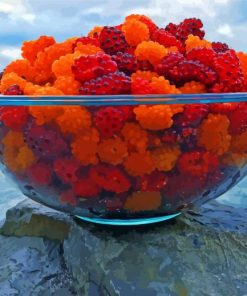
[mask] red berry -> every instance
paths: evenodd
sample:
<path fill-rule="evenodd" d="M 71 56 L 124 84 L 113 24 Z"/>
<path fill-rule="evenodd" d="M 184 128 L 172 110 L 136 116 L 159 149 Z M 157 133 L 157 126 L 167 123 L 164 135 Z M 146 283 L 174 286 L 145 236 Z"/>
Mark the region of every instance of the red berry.
<path fill-rule="evenodd" d="M 60 133 L 59 133 L 53 128 L 49 128 L 45 126 L 38 126 L 33 124 L 27 128 L 24 132 L 24 137 L 26 142 L 29 147 L 37 157 L 44 159 L 52 159 L 60 157 L 69 152 L 69 148 L 68 145 L 62 137 Z"/>
<path fill-rule="evenodd" d="M 153 65 L 148 61 L 145 60 L 141 61 L 138 60 L 137 66 L 138 70 L 145 71 L 153 71 L 154 69 Z"/>
<path fill-rule="evenodd" d="M 190 201 L 194 199 L 195 198 L 200 197 L 201 193 L 205 188 L 205 184 L 206 180 L 205 177 L 197 177 L 195 182 L 195 177 L 190 175 L 186 174 L 173 175 L 168 177 L 167 184 L 164 189 L 163 193 L 164 197 L 164 201 L 175 205 L 179 202 L 180 203 L 187 200 Z"/>
<path fill-rule="evenodd" d="M 111 55 L 116 53 L 119 51 L 125 51 L 128 46 L 128 45 L 123 34 L 120 30 L 115 27 L 111 27 L 105 26 L 102 30 L 99 37 L 100 46 L 106 53 L 111 54 Z"/>
<path fill-rule="evenodd" d="M 118 67 L 119 71 L 121 71 L 129 75 L 136 71 L 137 69 L 137 61 L 136 57 L 132 54 L 120 52 L 117 52 L 116 54 L 112 56 L 112 60 L 115 61 Z"/>
<path fill-rule="evenodd" d="M 182 128 L 185 127 L 197 127 L 201 122 L 208 114 L 209 112 L 209 108 L 207 104 L 189 104 L 184 106 L 184 109 L 183 113 L 180 113 L 175 116 L 174 121 L 174 125 L 175 125 Z"/>
<path fill-rule="evenodd" d="M 142 191 L 159 191 L 165 187 L 167 182 L 167 178 L 165 174 L 161 172 L 157 171 L 155 171 L 149 175 L 145 175 L 141 177 L 137 180 L 137 188 Z"/>
<path fill-rule="evenodd" d="M 125 121 L 133 120 L 135 116 L 134 111 L 133 113 L 134 106 L 118 106 L 118 110 L 120 110 L 123 114 L 124 118 L 124 122 Z"/>
<path fill-rule="evenodd" d="M 226 43 L 216 42 L 212 42 L 212 46 L 213 50 L 217 53 L 224 52 L 228 50 L 229 50 L 229 48 L 227 44 Z"/>
<path fill-rule="evenodd" d="M 239 104 L 239 105 L 234 111 L 227 115 L 230 121 L 230 127 L 229 127 L 231 134 L 235 135 L 240 134 L 246 131 L 247 129 L 247 104 Z"/>
<path fill-rule="evenodd" d="M 1 107 L 0 114 L 0 119 L 6 127 L 10 128 L 14 130 L 18 131 L 22 129 L 26 123 L 28 118 L 28 107 L 24 107 L 20 106 L 18 107 Z"/>
<path fill-rule="evenodd" d="M 139 77 L 131 81 L 131 93 L 134 94 L 152 94 L 152 87 L 150 85 L 149 81 L 146 80 Z"/>
<path fill-rule="evenodd" d="M 27 172 L 28 177 L 30 178 L 33 183 L 40 185 L 49 185 L 50 181 L 51 183 L 52 171 L 53 173 L 52 167 L 48 164 L 44 162 L 40 161 L 41 162 L 36 163 L 29 168 Z"/>
<path fill-rule="evenodd" d="M 216 81 L 217 77 L 217 75 L 214 70 L 196 61 L 185 61 L 181 62 L 176 66 L 172 69 L 168 71 L 168 75 L 165 77 L 171 80 L 175 83 L 179 85 L 183 84 L 190 81 L 198 81 L 203 83 L 207 85 L 211 85 Z"/>
<path fill-rule="evenodd" d="M 175 66 L 176 66 L 181 62 L 185 60 L 184 56 L 180 53 L 171 53 L 169 54 L 163 58 L 163 60 L 155 67 L 155 71 L 160 75 L 164 75 L 167 79 L 168 74 L 169 76 L 169 71 L 173 70 Z"/>
<path fill-rule="evenodd" d="M 161 139 L 163 143 L 168 144 L 176 144 L 181 142 L 181 136 L 177 130 L 171 128 L 166 130 L 162 133 Z"/>
<path fill-rule="evenodd" d="M 139 20 L 140 21 L 148 26 L 150 34 L 151 37 L 152 35 L 158 28 L 158 26 L 149 18 L 143 15 L 142 15 Z"/>
<path fill-rule="evenodd" d="M 184 153 L 179 157 L 177 165 L 180 172 L 183 174 L 191 175 L 197 177 L 206 176 L 208 173 L 213 172 L 217 169 L 219 163 L 218 160 L 217 156 L 214 155 L 207 151 L 189 151 L 191 152 L 186 152 Z"/>
<path fill-rule="evenodd" d="M 129 180 L 124 173 L 120 169 L 116 167 L 99 164 L 99 165 L 91 167 L 89 171 L 89 175 L 92 180 L 99 186 L 104 189 L 108 191 L 111 191 L 116 193 L 120 193 L 128 191 L 131 185 Z"/>
<path fill-rule="evenodd" d="M 105 75 L 96 79 L 93 79 L 84 83 L 81 87 L 79 91 L 80 95 L 112 95 L 125 94 L 129 94 L 131 89 L 131 79 L 123 73 L 121 72 L 114 72 L 116 73 L 111 73 L 107 75 Z"/>
<path fill-rule="evenodd" d="M 237 103 L 214 103 L 209 105 L 210 107 L 210 112 L 215 113 L 228 115 L 228 114 L 237 109 L 239 104 Z"/>
<path fill-rule="evenodd" d="M 77 181 L 78 181 L 78 172 L 80 167 L 80 163 L 75 159 L 71 157 L 66 157 L 64 158 L 59 158 L 54 161 L 53 167 L 56 174 L 61 180 L 65 183 L 71 184 Z"/>
<path fill-rule="evenodd" d="M 123 126 L 125 117 L 122 111 L 115 107 L 102 107 L 95 113 L 94 120 L 95 125 L 98 129 L 103 137 L 111 137 L 119 133 Z"/>
<path fill-rule="evenodd" d="M 171 23 L 170 23 L 166 26 L 165 30 L 169 32 L 173 35 L 175 36 L 177 32 L 178 28 L 178 25 Z"/>
<path fill-rule="evenodd" d="M 163 29 L 158 29 L 153 33 L 152 38 L 152 40 L 157 42 L 166 47 L 169 47 L 176 46 L 180 52 L 184 52 L 185 50 L 184 46 L 183 45 L 180 40 L 177 40 L 175 36 L 168 32 L 167 30 Z"/>
<path fill-rule="evenodd" d="M 23 92 L 18 85 L 13 85 L 9 87 L 8 87 L 3 94 L 6 95 L 23 95 Z"/>
<path fill-rule="evenodd" d="M 75 195 L 72 189 L 68 189 L 67 191 L 63 192 L 60 196 L 60 198 L 59 198 L 61 202 L 69 205 L 74 207 L 77 206 L 77 198 L 76 200 Z"/>
<path fill-rule="evenodd" d="M 79 42 L 80 43 L 81 43 L 85 45 L 89 44 L 99 47 L 99 40 L 97 38 L 87 37 L 81 37 L 77 39 L 73 45 L 73 51 Z"/>
<path fill-rule="evenodd" d="M 100 190 L 99 186 L 90 178 L 88 177 L 81 177 L 77 182 L 73 184 L 74 191 L 77 197 L 81 197 L 84 198 L 97 196 L 99 194 Z"/>
<path fill-rule="evenodd" d="M 214 92 L 218 92 L 219 89 L 221 93 L 222 92 L 235 92 L 242 91 L 244 87 L 244 78 L 240 63 L 235 51 L 233 50 L 229 50 L 227 51 L 216 55 L 213 61 L 214 63 L 214 69 L 219 77 L 220 84 L 219 85 L 218 84 L 216 89 L 213 89 Z"/>
<path fill-rule="evenodd" d="M 213 49 L 207 48 L 195 48 L 193 49 L 187 53 L 187 59 L 190 60 L 198 61 L 204 65 L 210 67 L 214 66 L 213 65 L 213 61 L 216 54 Z"/>
<path fill-rule="evenodd" d="M 92 55 L 82 56 L 76 60 L 72 66 L 72 70 L 74 74 L 76 80 L 81 81 L 79 82 L 84 82 L 116 71 L 117 69 L 117 64 L 113 61 L 109 55 L 101 53 L 100 53 Z"/>

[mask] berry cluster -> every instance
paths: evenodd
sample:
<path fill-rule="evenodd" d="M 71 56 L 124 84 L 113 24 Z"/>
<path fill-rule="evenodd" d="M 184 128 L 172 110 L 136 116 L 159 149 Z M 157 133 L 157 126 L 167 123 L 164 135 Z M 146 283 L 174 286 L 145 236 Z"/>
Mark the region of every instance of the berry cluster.
<path fill-rule="evenodd" d="M 93 106 L 42 106 L 0 107 L 0 136 L 3 162 L 13 174 L 23 182 L 25 181 L 41 192 L 45 188 L 53 190 L 53 196 L 58 197 L 60 202 L 74 207 L 91 209 L 96 213 L 108 212 L 130 214 L 156 210 L 162 213 L 172 212 L 224 183 L 229 176 L 233 176 L 247 161 L 247 103 L 175 104 L 158 104 L 154 101 L 152 105 L 136 104 L 129 106 L 104 106 L 100 104 Z M 247 54 L 237 53 L 225 44 L 205 40 L 202 22 L 197 18 L 186 19 L 179 24 L 169 24 L 164 28 L 160 28 L 147 16 L 134 14 L 127 17 L 121 25 L 115 26 L 95 27 L 87 36 L 71 38 L 59 44 L 52 37 L 42 36 L 37 40 L 24 42 L 22 49 L 22 59 L 10 63 L 1 75 L 0 92 L 5 95 L 57 95 L 192 94 L 212 92 L 245 92 L 247 85 Z"/>

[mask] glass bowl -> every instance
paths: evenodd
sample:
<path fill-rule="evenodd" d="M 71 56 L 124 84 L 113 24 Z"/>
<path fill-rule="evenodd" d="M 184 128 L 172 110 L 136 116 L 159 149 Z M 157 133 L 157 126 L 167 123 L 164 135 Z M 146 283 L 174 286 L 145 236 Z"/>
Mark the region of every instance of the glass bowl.
<path fill-rule="evenodd" d="M 223 194 L 236 184 L 247 174 L 247 93 L 242 93 L 228 94 L 166 95 L 131 96 L 63 96 L 55 97 L 0 96 L 0 156 L 1 168 L 5 174 L 11 177 L 25 195 L 36 201 L 58 210 L 72 214 L 84 220 L 102 224 L 123 225 L 134 225 L 158 222 L 173 218 L 189 208 L 200 205 Z"/>

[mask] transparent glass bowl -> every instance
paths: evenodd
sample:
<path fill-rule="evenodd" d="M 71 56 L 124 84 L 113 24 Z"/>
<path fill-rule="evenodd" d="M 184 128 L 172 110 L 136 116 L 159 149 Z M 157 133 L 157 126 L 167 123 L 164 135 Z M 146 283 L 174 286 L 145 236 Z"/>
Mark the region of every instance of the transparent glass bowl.
<path fill-rule="evenodd" d="M 69 213 L 87 221 L 105 224 L 122 225 L 146 224 L 166 220 L 176 216 L 195 205 L 200 205 L 223 194 L 236 184 L 247 174 L 247 93 L 227 94 L 120 96 L 66 96 L 52 97 L 0 96 L 0 153 L 1 169 L 14 180 L 24 194 L 34 200 L 55 209 Z"/>

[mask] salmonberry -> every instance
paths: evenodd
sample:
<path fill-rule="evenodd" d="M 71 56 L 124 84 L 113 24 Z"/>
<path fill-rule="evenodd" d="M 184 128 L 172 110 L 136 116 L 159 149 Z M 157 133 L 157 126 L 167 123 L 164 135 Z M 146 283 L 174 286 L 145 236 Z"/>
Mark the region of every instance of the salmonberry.
<path fill-rule="evenodd" d="M 96 197 L 100 192 L 100 188 L 99 187 L 91 178 L 87 177 L 82 177 L 78 179 L 78 181 L 73 184 L 73 188 L 76 196 L 80 198 Z"/>
<path fill-rule="evenodd" d="M 229 50 L 229 46 L 225 43 L 217 42 L 212 42 L 212 46 L 213 50 L 217 53 L 224 52 L 228 50 Z"/>
<path fill-rule="evenodd" d="M 177 39 L 175 39 L 177 38 L 166 30 L 164 29 L 158 29 L 153 33 L 152 38 L 152 40 L 157 42 L 165 46 L 166 47 L 170 47 L 175 46 L 178 48 L 179 52 L 184 52 L 185 50 L 185 49 L 181 41 Z"/>
<path fill-rule="evenodd" d="M 116 63 L 112 60 L 110 56 L 106 54 L 99 53 L 94 55 L 82 56 L 76 60 L 75 61 L 75 62 L 72 66 L 72 70 L 75 76 L 76 80 L 81 81 L 79 82 L 84 82 L 116 71 L 117 67 Z"/>
<path fill-rule="evenodd" d="M 27 170 L 27 174 L 31 181 L 39 185 L 49 185 L 51 181 L 53 171 L 51 165 L 45 162 L 39 161 L 33 165 Z"/>
<path fill-rule="evenodd" d="M 148 192 L 155 191 L 159 191 L 163 189 L 166 185 L 167 182 L 167 178 L 165 174 L 166 173 L 160 172 L 156 170 L 157 171 L 152 172 L 151 174 L 142 176 L 137 179 L 137 183 L 136 185 L 138 190 L 145 191 L 150 191 Z"/>
<path fill-rule="evenodd" d="M 105 26 L 101 31 L 99 37 L 100 46 L 106 53 L 111 54 L 111 55 L 116 53 L 119 51 L 125 51 L 128 46 L 128 45 L 122 32 L 118 29 L 114 27 Z"/>
<path fill-rule="evenodd" d="M 80 95 L 110 95 L 125 94 L 129 94 L 131 90 L 131 79 L 123 73 L 121 72 L 114 72 L 116 73 L 111 73 L 95 79 L 90 80 L 84 83 L 81 87 L 79 91 Z"/>
<path fill-rule="evenodd" d="M 22 129 L 26 123 L 28 119 L 28 107 L 24 107 L 21 106 L 17 107 L 2 107 L 0 111 L 0 119 L 6 127 L 10 128 L 17 131 Z"/>
<path fill-rule="evenodd" d="M 4 94 L 5 95 L 23 95 L 23 92 L 18 85 L 13 85 L 9 87 L 4 91 L 3 95 Z"/>
<path fill-rule="evenodd" d="M 80 167 L 80 163 L 74 158 L 70 157 L 67 157 L 63 158 L 58 158 L 54 161 L 53 168 L 54 166 L 54 171 L 59 178 L 65 183 L 71 184 L 77 181 L 78 181 L 78 172 Z"/>
<path fill-rule="evenodd" d="M 111 191 L 116 193 L 120 193 L 128 191 L 131 185 L 131 183 L 122 170 L 116 167 L 101 164 L 96 166 L 92 166 L 89 170 L 89 177 L 100 187 L 108 191 Z"/>
<path fill-rule="evenodd" d="M 118 67 L 119 71 L 121 71 L 129 75 L 136 71 L 137 69 L 137 60 L 135 56 L 129 53 L 117 52 L 116 54 L 112 56 L 112 60 L 115 61 Z"/>
<path fill-rule="evenodd" d="M 113 136 L 117 134 L 121 131 L 122 128 L 124 123 L 124 115 L 118 108 L 114 107 L 102 107 L 95 113 L 94 118 L 94 123 L 95 125 L 98 129 L 102 136 L 108 138 Z"/>

